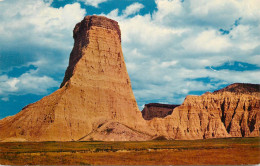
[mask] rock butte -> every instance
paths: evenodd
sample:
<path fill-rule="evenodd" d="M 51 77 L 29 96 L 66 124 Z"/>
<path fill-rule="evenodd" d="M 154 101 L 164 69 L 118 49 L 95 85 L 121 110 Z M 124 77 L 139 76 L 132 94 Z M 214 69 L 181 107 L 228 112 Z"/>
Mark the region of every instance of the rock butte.
<path fill-rule="evenodd" d="M 164 137 L 168 139 L 195 139 L 229 137 L 259 136 L 260 115 L 259 104 L 259 85 L 245 84 L 233 84 L 221 90 L 211 93 L 206 93 L 201 96 L 187 96 L 183 104 L 171 110 L 173 112 L 166 117 L 157 115 L 156 110 L 148 112 L 148 116 L 150 120 L 144 120 L 141 113 L 138 108 L 135 98 L 133 94 L 129 77 L 127 73 L 121 46 L 121 33 L 117 22 L 102 16 L 86 16 L 82 21 L 75 26 L 73 33 L 74 41 L 74 46 L 70 56 L 69 65 L 67 69 L 62 83 L 59 89 L 50 95 L 45 97 L 40 100 L 25 107 L 16 115 L 0 120 L 0 141 L 4 142 L 21 141 L 79 141 L 92 140 L 115 141 L 134 141 L 149 140 L 159 137 Z M 149 112 L 153 112 L 154 115 L 149 115 Z"/>
<path fill-rule="evenodd" d="M 161 104 L 157 103 L 148 103 L 150 104 L 145 104 L 145 105 L 142 111 L 142 115 L 145 120 L 150 120 L 156 117 L 159 118 L 163 118 L 171 114 L 172 114 L 174 108 L 175 108 L 180 105 Z"/>

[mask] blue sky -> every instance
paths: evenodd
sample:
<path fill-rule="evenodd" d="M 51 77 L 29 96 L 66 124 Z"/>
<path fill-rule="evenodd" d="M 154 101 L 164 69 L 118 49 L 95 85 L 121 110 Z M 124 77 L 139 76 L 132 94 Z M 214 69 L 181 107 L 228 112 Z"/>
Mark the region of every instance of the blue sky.
<path fill-rule="evenodd" d="M 122 47 L 127 67 L 131 80 L 134 93 L 140 108 L 146 103 L 155 102 L 178 104 L 182 103 L 186 95 L 200 95 L 207 91 L 214 91 L 234 82 L 255 83 L 260 83 L 260 0 L 254 0 L 156 0 L 52 0 L 0 0 L 0 119 L 17 113 L 27 104 L 38 101 L 43 97 L 57 90 L 63 78 L 69 59 L 69 55 L 73 45 L 72 31 L 76 23 L 82 20 L 85 15 L 103 15 L 118 21 L 121 29 L 122 37 Z"/>

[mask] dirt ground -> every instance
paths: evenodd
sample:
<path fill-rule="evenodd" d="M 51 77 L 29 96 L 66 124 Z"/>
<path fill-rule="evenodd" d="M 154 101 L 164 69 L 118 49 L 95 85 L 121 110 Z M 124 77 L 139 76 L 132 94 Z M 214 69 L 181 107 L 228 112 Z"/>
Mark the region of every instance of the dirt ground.
<path fill-rule="evenodd" d="M 21 143 L 17 142 L 13 143 L 0 143 L 0 164 L 5 165 L 64 165 L 147 165 L 226 165 L 255 164 L 260 164 L 260 137 L 256 138 L 237 138 L 215 139 L 203 140 L 181 141 L 176 140 L 170 141 L 157 141 L 135 142 L 47 142 Z"/>

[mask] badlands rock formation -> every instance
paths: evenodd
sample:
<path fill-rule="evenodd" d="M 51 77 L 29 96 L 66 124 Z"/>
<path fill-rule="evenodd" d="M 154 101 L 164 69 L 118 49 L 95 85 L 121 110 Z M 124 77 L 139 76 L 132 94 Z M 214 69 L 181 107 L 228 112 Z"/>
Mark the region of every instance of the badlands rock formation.
<path fill-rule="evenodd" d="M 187 96 L 183 104 L 175 108 L 159 109 L 163 114 L 157 114 L 154 108 L 146 111 L 144 118 L 152 120 L 144 120 L 141 113 L 138 108 L 135 98 L 133 94 L 129 77 L 127 72 L 121 47 L 121 36 L 119 27 L 117 22 L 101 16 L 86 16 L 82 21 L 75 26 L 73 36 L 75 41 L 73 49 L 70 56 L 69 65 L 66 71 L 63 82 L 58 90 L 42 99 L 23 108 L 21 112 L 13 116 L 0 120 L 0 141 L 69 141 L 88 140 L 121 141 L 149 140 L 159 137 L 164 137 L 170 139 L 195 139 L 229 137 L 242 137 L 259 136 L 260 119 L 259 100 L 259 85 L 245 84 L 233 84 L 221 90 L 211 93 L 206 93 L 201 96 Z"/>
<path fill-rule="evenodd" d="M 145 104 L 144 109 L 142 111 L 142 115 L 145 120 L 150 120 L 156 117 L 161 118 L 163 118 L 171 114 L 172 114 L 173 109 L 178 106 L 180 105 L 161 104 L 157 103 L 148 103 L 150 104 Z"/>
<path fill-rule="evenodd" d="M 38 102 L 28 105 L 20 112 L 12 117 L 8 117 L 0 121 L 0 141 L 56 141 L 89 140 L 98 140 L 115 141 L 126 140 L 130 141 L 151 139 L 151 132 L 148 127 L 139 110 L 134 96 L 132 90 L 130 80 L 127 72 L 121 47 L 121 36 L 119 26 L 117 22 L 101 16 L 86 16 L 82 21 L 75 26 L 73 36 L 75 41 L 73 49 L 70 56 L 69 65 L 66 71 L 64 79 L 59 89 L 50 95 L 45 97 Z"/>
<path fill-rule="evenodd" d="M 162 119 L 160 118 L 155 118 L 149 121 L 150 125 L 159 137 L 161 135 L 169 139 L 197 139 L 210 138 L 233 137 L 252 137 L 259 136 L 260 122 L 260 84 L 233 84 L 218 91 L 211 93 L 207 92 L 201 96 L 187 96 L 183 104 L 173 110 L 172 114 Z"/>

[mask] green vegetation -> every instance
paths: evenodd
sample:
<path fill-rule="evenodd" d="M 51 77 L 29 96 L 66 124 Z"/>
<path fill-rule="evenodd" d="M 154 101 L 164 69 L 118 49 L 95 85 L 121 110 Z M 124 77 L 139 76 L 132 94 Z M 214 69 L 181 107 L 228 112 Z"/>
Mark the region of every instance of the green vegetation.
<path fill-rule="evenodd" d="M 160 140 L 137 142 L 100 142 L 96 141 L 88 142 L 20 142 L 0 143 L 0 164 L 80 164 L 86 165 L 91 164 L 169 164 L 256 164 L 260 163 L 260 137 L 255 138 L 232 138 L 218 139 L 196 140 L 174 140 L 170 141 L 164 140 Z"/>

